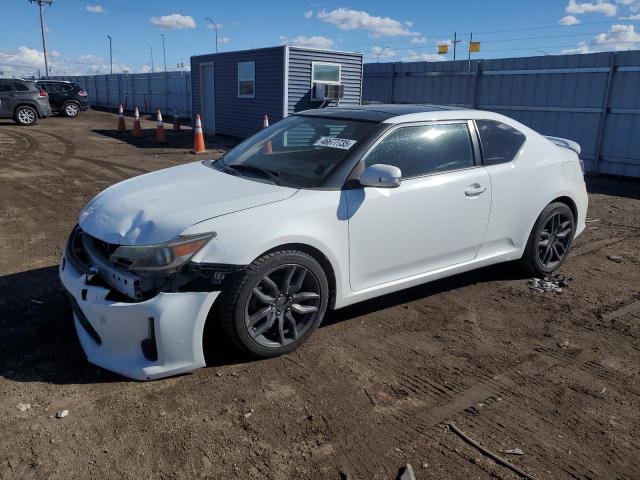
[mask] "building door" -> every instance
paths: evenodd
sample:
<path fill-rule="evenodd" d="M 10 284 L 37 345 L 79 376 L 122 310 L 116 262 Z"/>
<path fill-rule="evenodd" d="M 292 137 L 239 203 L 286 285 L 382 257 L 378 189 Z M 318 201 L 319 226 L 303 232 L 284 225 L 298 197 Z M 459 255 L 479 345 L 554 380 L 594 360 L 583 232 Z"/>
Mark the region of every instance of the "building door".
<path fill-rule="evenodd" d="M 204 134 L 215 134 L 215 114 L 214 67 L 213 63 L 208 63 L 200 65 L 200 86 L 201 106 L 202 112 L 201 112 Z"/>

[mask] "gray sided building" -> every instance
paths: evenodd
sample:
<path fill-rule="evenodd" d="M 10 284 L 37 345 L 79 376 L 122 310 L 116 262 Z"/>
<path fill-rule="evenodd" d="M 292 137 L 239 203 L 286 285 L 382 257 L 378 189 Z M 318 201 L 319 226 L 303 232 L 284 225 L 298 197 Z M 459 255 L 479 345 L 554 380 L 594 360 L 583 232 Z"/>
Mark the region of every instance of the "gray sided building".
<path fill-rule="evenodd" d="M 363 62 L 362 54 L 358 53 L 311 49 L 284 45 L 276 47 L 202 55 L 191 57 L 192 113 L 201 113 L 204 133 L 246 137 L 252 135 L 263 127 L 263 115 L 267 114 L 271 124 L 293 113 L 322 106 L 341 105 L 359 105 L 361 101 Z"/>

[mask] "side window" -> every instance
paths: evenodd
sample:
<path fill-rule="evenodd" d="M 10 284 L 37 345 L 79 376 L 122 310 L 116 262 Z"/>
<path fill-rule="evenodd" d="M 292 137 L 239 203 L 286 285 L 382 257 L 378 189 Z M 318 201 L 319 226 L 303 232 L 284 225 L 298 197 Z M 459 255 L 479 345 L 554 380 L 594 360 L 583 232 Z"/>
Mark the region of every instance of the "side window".
<path fill-rule="evenodd" d="M 28 86 L 21 83 L 16 83 L 15 86 L 15 90 L 20 92 L 29 91 L 29 90 Z"/>
<path fill-rule="evenodd" d="M 12 85 L 8 83 L 0 83 L 0 92 L 12 92 L 13 90 Z"/>
<path fill-rule="evenodd" d="M 526 139 L 525 135 L 513 128 L 501 122 L 490 120 L 477 120 L 476 122 L 480 138 L 484 161 L 484 165 L 493 165 L 512 161 L 522 146 Z"/>
<path fill-rule="evenodd" d="M 401 169 L 403 178 L 410 178 L 428 174 L 468 168 L 474 166 L 473 151 L 469 131 L 466 123 L 451 123 L 401 127 L 393 131 L 376 146 L 365 159 L 365 165 L 382 164 L 394 165 Z"/>
<path fill-rule="evenodd" d="M 50 83 L 48 84 L 46 84 L 46 90 L 50 93 L 58 93 L 62 91 L 61 86 L 60 84 Z"/>
<path fill-rule="evenodd" d="M 253 98 L 255 95 L 255 62 L 251 61 L 252 62 L 242 62 L 238 63 L 238 97 Z"/>

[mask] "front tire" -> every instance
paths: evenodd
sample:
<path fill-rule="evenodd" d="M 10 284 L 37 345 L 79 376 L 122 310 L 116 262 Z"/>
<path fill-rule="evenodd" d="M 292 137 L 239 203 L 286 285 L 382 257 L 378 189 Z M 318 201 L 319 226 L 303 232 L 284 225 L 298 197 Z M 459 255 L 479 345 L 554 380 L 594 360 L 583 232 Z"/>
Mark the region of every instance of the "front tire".
<path fill-rule="evenodd" d="M 278 250 L 264 255 L 256 260 L 243 272 L 232 277 L 224 288 L 217 306 L 222 328 L 229 339 L 243 351 L 257 357 L 272 357 L 287 353 L 295 349 L 310 337 L 321 322 L 328 305 L 329 289 L 327 277 L 319 263 L 307 253 L 296 250 Z"/>
<path fill-rule="evenodd" d="M 33 125 L 37 123 L 38 115 L 37 111 L 33 107 L 27 106 L 20 106 L 15 110 L 14 117 L 14 121 L 20 125 L 27 126 Z"/>
<path fill-rule="evenodd" d="M 526 270 L 539 276 L 545 276 L 554 272 L 563 264 L 567 257 L 575 234 L 575 221 L 573 213 L 565 203 L 555 202 L 547 205 L 538 218 L 531 233 L 523 256 L 520 263 Z"/>

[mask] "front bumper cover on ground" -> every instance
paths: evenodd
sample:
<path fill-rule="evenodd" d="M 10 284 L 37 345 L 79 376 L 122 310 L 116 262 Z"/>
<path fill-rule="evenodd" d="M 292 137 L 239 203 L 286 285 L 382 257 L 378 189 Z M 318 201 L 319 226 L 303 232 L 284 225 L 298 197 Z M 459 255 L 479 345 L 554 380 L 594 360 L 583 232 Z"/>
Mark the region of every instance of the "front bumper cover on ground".
<path fill-rule="evenodd" d="M 89 362 L 106 369 L 137 380 L 150 380 L 186 372 L 205 366 L 202 339 L 206 319 L 213 304 L 220 292 L 196 292 L 160 293 L 149 300 L 131 303 L 107 300 L 110 290 L 102 286 L 90 284 L 86 273 L 80 273 L 64 255 L 59 266 L 60 278 L 74 305 L 74 322 L 81 344 Z"/>

